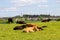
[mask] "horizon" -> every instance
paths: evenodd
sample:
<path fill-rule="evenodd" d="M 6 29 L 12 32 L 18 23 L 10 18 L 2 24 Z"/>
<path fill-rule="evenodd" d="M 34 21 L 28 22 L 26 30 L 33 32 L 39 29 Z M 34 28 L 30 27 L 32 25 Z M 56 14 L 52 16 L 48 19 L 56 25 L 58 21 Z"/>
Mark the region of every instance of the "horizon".
<path fill-rule="evenodd" d="M 49 14 L 53 16 L 53 15 L 56 16 L 60 16 L 60 0 L 17 0 L 19 1 L 15 0 L 0 0 L 0 17 L 12 17 L 17 15 L 21 15 L 19 16 L 26 14 L 36 15 L 45 14 Z"/>
<path fill-rule="evenodd" d="M 15 16 L 10 16 L 10 17 L 20 16 L 20 17 L 23 17 L 23 15 L 15 15 Z M 40 14 L 40 15 L 50 15 L 50 16 L 55 16 L 55 15 L 50 15 L 50 14 Z M 32 15 L 32 14 L 24 14 L 24 15 Z M 0 18 L 5 18 L 5 17 L 0 17 Z M 7 15 L 6 17 L 8 17 Z M 57 17 L 58 15 L 56 17 Z M 33 15 L 34 15 L 34 14 Z M 59 17 L 60 17 L 60 16 Z"/>

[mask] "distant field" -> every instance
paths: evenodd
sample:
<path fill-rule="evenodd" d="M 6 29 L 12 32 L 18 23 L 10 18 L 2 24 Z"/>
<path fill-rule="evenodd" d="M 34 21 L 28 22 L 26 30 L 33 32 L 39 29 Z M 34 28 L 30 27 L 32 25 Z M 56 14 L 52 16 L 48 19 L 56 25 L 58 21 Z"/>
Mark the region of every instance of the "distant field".
<path fill-rule="evenodd" d="M 16 23 L 12 24 L 14 23 L 10 24 L 0 24 L 0 40 L 60 40 L 60 22 L 50 21 L 52 22 L 41 23 L 43 22 L 30 22 L 28 23 L 33 23 L 38 25 L 39 27 L 43 26 L 47 26 L 48 27 L 44 28 L 44 30 L 31 33 L 23 33 L 22 30 L 16 30 L 16 31 L 12 29 L 16 26 L 21 24 L 14 24 Z"/>

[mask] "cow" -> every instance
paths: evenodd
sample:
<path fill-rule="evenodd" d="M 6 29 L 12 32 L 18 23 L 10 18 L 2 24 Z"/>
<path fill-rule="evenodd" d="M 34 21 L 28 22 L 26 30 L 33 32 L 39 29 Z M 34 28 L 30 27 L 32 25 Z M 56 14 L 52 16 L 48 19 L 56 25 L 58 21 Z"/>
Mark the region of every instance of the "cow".
<path fill-rule="evenodd" d="M 12 18 L 8 18 L 8 23 L 13 23 L 13 19 Z"/>
<path fill-rule="evenodd" d="M 25 26 L 27 25 L 20 25 L 22 26 L 17 26 L 12 29 L 14 30 L 22 30 L 27 27 Z"/>
<path fill-rule="evenodd" d="M 43 30 L 43 28 L 48 27 L 46 26 L 39 27 L 35 24 L 26 24 L 27 27 L 23 29 L 23 32 L 28 32 L 26 33 L 33 32 Z"/>
<path fill-rule="evenodd" d="M 20 24 L 26 24 L 26 22 L 24 21 L 18 21 L 15 23 Z"/>
<path fill-rule="evenodd" d="M 23 32 L 28 32 L 26 33 L 33 32 L 43 30 L 43 28 L 41 27 L 39 27 L 35 24 L 26 24 L 27 27 L 23 29 Z"/>
<path fill-rule="evenodd" d="M 44 20 L 40 21 L 42 22 L 48 22 L 52 20 L 50 19 L 46 19 Z"/>

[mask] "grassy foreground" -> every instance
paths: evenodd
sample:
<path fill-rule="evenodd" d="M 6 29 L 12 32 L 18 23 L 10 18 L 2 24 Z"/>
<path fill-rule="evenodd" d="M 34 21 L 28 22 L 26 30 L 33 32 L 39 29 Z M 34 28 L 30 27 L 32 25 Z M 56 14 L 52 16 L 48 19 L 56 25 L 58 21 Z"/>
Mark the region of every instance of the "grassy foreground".
<path fill-rule="evenodd" d="M 18 25 L 21 25 L 19 24 L 0 24 L 0 40 L 60 40 L 60 22 L 48 22 L 44 23 L 38 22 L 31 22 L 37 24 L 39 26 L 46 26 L 48 27 L 44 28 L 45 29 L 41 31 L 37 31 L 32 33 L 23 33 L 22 30 L 13 30 L 14 27 Z"/>

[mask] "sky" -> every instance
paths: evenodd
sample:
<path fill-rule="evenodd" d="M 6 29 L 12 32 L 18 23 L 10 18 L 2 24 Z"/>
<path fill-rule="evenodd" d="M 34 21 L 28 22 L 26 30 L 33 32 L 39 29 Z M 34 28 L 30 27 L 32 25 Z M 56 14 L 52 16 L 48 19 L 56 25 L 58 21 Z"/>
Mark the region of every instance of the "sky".
<path fill-rule="evenodd" d="M 39 15 L 42 14 L 48 14 L 58 16 L 60 16 L 60 0 L 0 0 L 0 17 L 12 17 L 17 15 L 21 15 L 22 16 L 24 14 Z"/>

